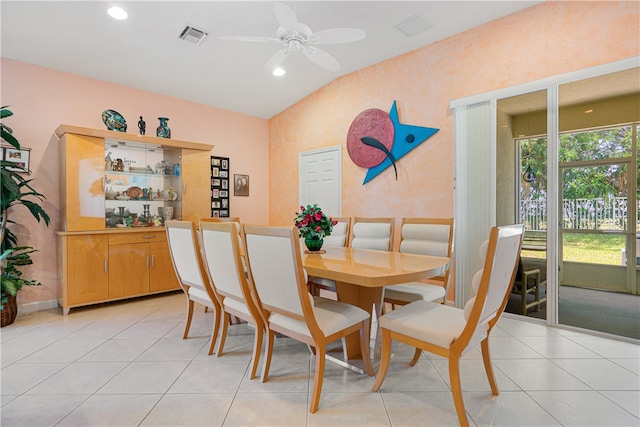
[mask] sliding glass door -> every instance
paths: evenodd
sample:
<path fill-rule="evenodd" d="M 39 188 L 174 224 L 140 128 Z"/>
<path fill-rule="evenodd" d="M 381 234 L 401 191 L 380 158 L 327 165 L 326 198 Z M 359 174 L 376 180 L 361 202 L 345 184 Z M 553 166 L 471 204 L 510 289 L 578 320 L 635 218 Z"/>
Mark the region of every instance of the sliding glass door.
<path fill-rule="evenodd" d="M 496 151 L 496 223 L 502 225 L 517 222 L 524 223 L 526 231 L 521 254 L 522 264 L 506 311 L 539 319 L 549 319 L 554 323 L 640 339 L 639 255 L 640 223 L 639 219 L 638 133 L 640 117 L 640 73 L 637 68 L 559 85 L 554 90 L 557 121 L 549 122 L 550 95 L 548 90 L 540 90 L 497 100 Z M 557 131 L 551 145 L 547 134 L 554 127 Z M 557 226 L 550 222 L 557 217 Z M 547 279 L 554 275 L 553 284 Z"/>
<path fill-rule="evenodd" d="M 638 216 L 638 175 L 637 132 L 640 119 L 640 79 L 637 68 L 560 85 L 558 89 L 559 113 L 558 165 L 560 213 L 558 259 L 559 271 L 557 323 L 631 338 L 640 339 L 640 299 L 638 285 L 637 239 L 640 231 Z M 599 96 L 583 96 L 583 92 Z"/>
<path fill-rule="evenodd" d="M 512 313 L 542 319 L 549 325 L 563 325 L 640 339 L 640 226 L 638 138 L 640 133 L 640 68 L 637 57 L 452 101 L 450 105 L 454 112 L 455 199 L 456 238 L 465 242 L 463 251 L 455 250 L 456 304 L 462 307 L 470 295 L 464 292 L 469 274 L 475 268 L 473 251 L 488 225 L 521 222 L 526 228 L 521 271 L 530 271 L 541 291 L 523 294 L 515 286 L 506 310 Z M 601 327 L 606 323 L 633 325 L 625 331 Z M 595 290 L 602 293 L 600 297 L 588 299 L 581 294 Z M 572 304 L 580 306 L 581 319 L 572 315 Z M 612 296 L 614 303 L 604 306 L 599 303 Z M 482 117 L 472 114 L 481 107 L 484 113 Z"/>

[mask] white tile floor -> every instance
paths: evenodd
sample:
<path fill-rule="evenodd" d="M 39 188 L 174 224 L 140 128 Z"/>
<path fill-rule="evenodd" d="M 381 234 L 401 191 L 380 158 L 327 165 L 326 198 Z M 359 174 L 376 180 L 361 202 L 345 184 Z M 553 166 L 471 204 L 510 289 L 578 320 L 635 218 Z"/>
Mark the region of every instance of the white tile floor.
<path fill-rule="evenodd" d="M 184 326 L 185 302 L 181 293 L 73 310 L 64 318 L 59 310 L 50 310 L 19 317 L 13 325 L 1 329 L 1 426 L 153 426 L 445 426 L 458 424 L 449 387 L 447 360 L 427 354 L 413 369 L 407 365 L 413 350 L 397 345 L 388 375 L 379 393 L 369 391 L 375 380 L 327 362 L 319 412 L 308 413 L 308 402 L 312 384 L 313 359 L 306 347 L 288 338 L 277 338 L 269 382 L 247 379 L 253 332 L 247 325 L 231 325 L 224 356 L 207 356 L 212 314 L 197 309 L 189 339 L 181 340 Z M 640 426 L 640 346 L 548 327 L 503 317 L 490 342 L 500 395 L 492 398 L 477 349 L 470 352 L 460 366 L 467 413 L 472 425 L 523 426 Z"/>

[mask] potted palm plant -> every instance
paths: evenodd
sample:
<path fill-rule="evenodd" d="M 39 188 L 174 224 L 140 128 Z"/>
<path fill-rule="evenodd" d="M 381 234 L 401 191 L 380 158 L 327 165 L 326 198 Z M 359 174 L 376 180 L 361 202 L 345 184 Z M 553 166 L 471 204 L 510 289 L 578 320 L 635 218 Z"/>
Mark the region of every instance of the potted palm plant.
<path fill-rule="evenodd" d="M 0 164 L 0 184 L 1 188 L 0 209 L 0 293 L 1 327 L 5 326 L 14 322 L 17 312 L 17 306 L 16 295 L 23 286 L 37 286 L 42 284 L 36 280 L 23 278 L 20 268 L 33 263 L 30 255 L 36 250 L 29 246 L 18 246 L 18 236 L 9 229 L 8 224 L 16 223 L 10 219 L 9 215 L 13 208 L 20 206 L 26 207 L 27 209 L 38 222 L 42 219 L 48 227 L 51 219 L 40 204 L 46 198 L 32 187 L 30 179 L 24 179 L 20 173 L 29 173 L 26 169 L 16 171 L 16 164 L 1 159 Z M 20 143 L 14 136 L 11 128 L 0 122 L 1 139 L 19 151 Z M 0 120 L 12 116 L 12 112 L 4 105 L 0 110 Z"/>

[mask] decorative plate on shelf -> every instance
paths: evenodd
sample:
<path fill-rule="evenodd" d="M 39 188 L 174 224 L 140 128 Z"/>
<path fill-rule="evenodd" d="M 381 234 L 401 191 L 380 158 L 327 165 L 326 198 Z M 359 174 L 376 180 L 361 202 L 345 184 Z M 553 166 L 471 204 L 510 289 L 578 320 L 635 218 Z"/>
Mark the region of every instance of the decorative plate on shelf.
<path fill-rule="evenodd" d="M 127 124 L 126 121 L 122 115 L 114 110 L 109 109 L 102 112 L 102 119 L 108 130 L 122 132 L 126 132 L 127 128 Z"/>
<path fill-rule="evenodd" d="M 167 190 L 163 190 L 162 194 L 163 194 L 164 199 L 173 201 L 177 200 L 177 192 L 175 191 Z"/>
<path fill-rule="evenodd" d="M 137 199 L 143 196 L 143 190 L 139 187 L 135 186 L 131 186 L 127 191 L 127 195 L 131 198 Z"/>

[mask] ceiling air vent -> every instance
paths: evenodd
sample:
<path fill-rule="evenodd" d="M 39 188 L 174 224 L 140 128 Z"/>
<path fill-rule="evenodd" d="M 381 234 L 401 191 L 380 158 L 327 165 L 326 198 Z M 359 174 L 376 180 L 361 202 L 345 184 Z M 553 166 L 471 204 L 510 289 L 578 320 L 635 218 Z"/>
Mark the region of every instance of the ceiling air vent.
<path fill-rule="evenodd" d="M 208 34 L 208 33 L 194 27 L 187 25 L 182 31 L 179 38 L 191 43 L 198 45 L 201 43 Z"/>
<path fill-rule="evenodd" d="M 396 28 L 408 37 L 410 37 L 433 26 L 424 16 L 420 14 L 416 14 L 408 18 L 399 24 L 395 25 Z"/>

